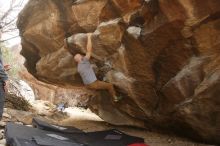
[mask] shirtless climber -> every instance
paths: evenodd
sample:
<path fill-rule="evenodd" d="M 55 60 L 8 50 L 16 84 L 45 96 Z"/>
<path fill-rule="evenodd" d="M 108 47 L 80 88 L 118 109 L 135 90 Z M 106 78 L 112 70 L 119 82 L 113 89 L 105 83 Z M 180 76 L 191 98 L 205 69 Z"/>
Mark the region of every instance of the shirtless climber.
<path fill-rule="evenodd" d="M 95 90 L 108 90 L 108 91 L 113 98 L 114 102 L 118 102 L 120 99 L 120 97 L 117 97 L 115 92 L 114 87 L 111 83 L 109 83 L 102 81 L 98 80 L 92 67 L 91 66 L 90 61 L 89 61 L 91 57 L 92 49 L 92 43 L 91 38 L 92 34 L 90 33 L 88 33 L 87 36 L 88 37 L 87 44 L 87 51 L 85 56 L 81 55 L 82 54 L 77 54 L 74 56 L 74 60 L 78 63 L 77 67 L 77 71 L 78 71 L 82 79 L 84 84 L 85 84 L 87 88 Z M 66 38 L 64 41 L 64 47 L 67 48 L 68 46 L 68 41 Z"/>

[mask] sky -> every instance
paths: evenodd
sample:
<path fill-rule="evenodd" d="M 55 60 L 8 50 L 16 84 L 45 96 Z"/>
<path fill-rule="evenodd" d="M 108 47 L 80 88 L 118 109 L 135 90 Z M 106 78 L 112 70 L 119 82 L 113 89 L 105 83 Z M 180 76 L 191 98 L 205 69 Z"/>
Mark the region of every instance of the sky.
<path fill-rule="evenodd" d="M 11 0 L 0 0 L 0 11 L 1 13 L 7 11 L 10 5 Z M 19 13 L 28 1 L 29 0 L 23 0 L 24 1 L 21 7 L 20 7 L 14 11 L 9 15 L 13 18 L 16 18 Z M 14 36 L 18 36 L 19 35 L 19 31 L 18 30 L 12 33 L 6 33 L 2 35 L 2 40 L 6 40 L 6 39 L 11 38 Z M 12 39 L 8 41 L 7 41 L 7 45 L 10 46 L 12 46 L 20 43 L 20 37 L 15 37 L 17 38 Z M 22 0 L 14 0 L 14 4 L 16 4 L 22 1 Z"/>

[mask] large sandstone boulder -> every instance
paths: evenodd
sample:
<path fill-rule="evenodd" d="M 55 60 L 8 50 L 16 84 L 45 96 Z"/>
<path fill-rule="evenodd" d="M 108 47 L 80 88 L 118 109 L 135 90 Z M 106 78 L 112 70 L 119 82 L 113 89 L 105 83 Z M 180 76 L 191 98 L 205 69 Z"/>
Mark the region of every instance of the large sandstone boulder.
<path fill-rule="evenodd" d="M 94 50 L 91 61 L 95 68 L 98 78 L 112 83 L 116 86 L 118 94 L 122 95 L 124 99 L 118 103 L 111 103 L 110 99 L 106 96 L 92 98 L 90 102 L 90 108 L 103 119 L 113 124 L 143 127 L 153 126 L 170 129 L 197 139 L 220 144 L 220 84 L 219 60 L 220 34 L 220 0 L 214 0 L 99 0 L 30 0 L 20 15 L 17 23 L 22 40 L 22 54 L 26 59 L 26 67 L 34 76 L 43 81 L 66 87 L 81 86 L 82 82 L 76 70 L 76 65 L 72 56 L 76 53 L 85 53 L 86 39 L 86 32 L 93 32 L 92 40 Z M 63 41 L 66 36 L 71 41 L 68 52 L 63 46 Z"/>

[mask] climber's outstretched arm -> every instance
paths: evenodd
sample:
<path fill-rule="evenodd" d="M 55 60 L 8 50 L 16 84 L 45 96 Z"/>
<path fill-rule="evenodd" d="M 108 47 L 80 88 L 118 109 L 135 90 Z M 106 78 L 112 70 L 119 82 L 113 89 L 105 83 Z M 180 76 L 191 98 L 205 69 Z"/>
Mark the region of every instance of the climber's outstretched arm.
<path fill-rule="evenodd" d="M 87 36 L 88 37 L 87 44 L 87 49 L 86 56 L 84 56 L 88 59 L 90 59 L 92 52 L 92 40 L 91 42 L 92 33 L 88 33 Z"/>

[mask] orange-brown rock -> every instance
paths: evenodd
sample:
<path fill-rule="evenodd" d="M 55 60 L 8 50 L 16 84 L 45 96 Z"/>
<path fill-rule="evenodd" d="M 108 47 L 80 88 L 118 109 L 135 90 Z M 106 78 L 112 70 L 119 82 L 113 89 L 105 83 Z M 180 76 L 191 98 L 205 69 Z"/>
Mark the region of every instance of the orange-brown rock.
<path fill-rule="evenodd" d="M 35 78 L 25 70 L 24 70 L 20 72 L 19 71 L 19 76 L 28 83 L 31 87 L 34 93 L 36 100 L 40 100 L 49 101 L 49 102 L 54 104 L 57 105 L 61 103 L 65 103 L 67 107 L 74 106 L 78 106 L 87 107 L 89 101 L 89 97 L 93 95 L 94 96 L 92 92 L 88 90 L 85 89 L 87 88 L 73 87 L 69 88 L 65 87 L 66 88 L 58 86 L 49 84 L 38 80 Z"/>
<path fill-rule="evenodd" d="M 112 83 L 116 86 L 118 93 L 122 95 L 124 99 L 118 103 L 112 104 L 109 98 L 105 97 L 95 97 L 90 100 L 90 108 L 102 118 L 112 124 L 137 126 L 141 127 L 154 126 L 171 129 L 197 139 L 220 144 L 220 112 L 219 83 L 220 77 L 219 68 L 220 26 L 220 0 L 212 0 L 206 1 L 202 0 L 76 0 L 37 0 L 39 1 L 31 0 L 20 14 L 17 24 L 22 38 L 22 53 L 26 60 L 26 67 L 34 76 L 43 81 L 52 83 L 61 86 L 81 86 L 82 82 L 76 70 L 76 65 L 72 56 L 77 53 L 85 53 L 86 37 L 86 32 L 93 32 L 92 40 L 94 50 L 91 61 L 95 68 L 98 78 Z M 63 48 L 63 41 L 66 36 L 71 41 L 69 50 L 71 54 Z"/>

